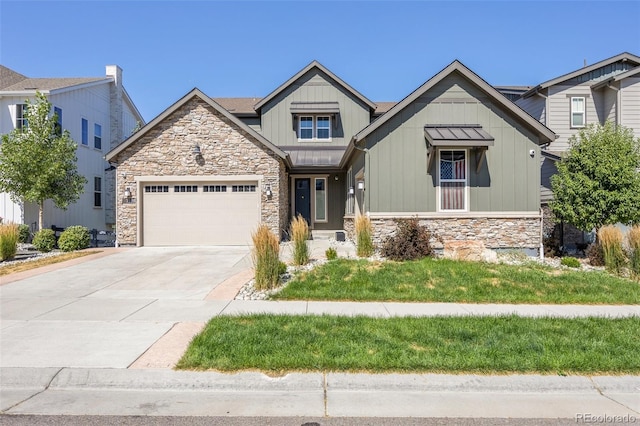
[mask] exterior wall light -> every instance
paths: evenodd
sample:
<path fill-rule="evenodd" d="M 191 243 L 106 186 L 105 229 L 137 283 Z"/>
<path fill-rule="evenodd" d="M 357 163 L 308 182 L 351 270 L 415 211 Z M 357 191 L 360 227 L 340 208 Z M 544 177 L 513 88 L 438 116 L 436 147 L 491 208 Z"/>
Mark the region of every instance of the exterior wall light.
<path fill-rule="evenodd" d="M 358 180 L 357 185 L 358 190 L 364 190 L 364 181 L 359 181 Z"/>
<path fill-rule="evenodd" d="M 272 192 L 271 187 L 269 184 L 266 188 L 266 192 L 265 193 L 267 197 L 271 197 L 273 195 Z"/>
<path fill-rule="evenodd" d="M 355 193 L 354 188 L 352 185 L 350 188 L 349 186 L 349 192 L 347 192 L 351 195 L 353 195 Z"/>
<path fill-rule="evenodd" d="M 201 156 L 201 151 L 200 146 L 196 144 L 193 148 L 192 153 L 196 158 L 200 156 Z"/>
<path fill-rule="evenodd" d="M 124 192 L 125 199 L 127 203 L 130 203 L 132 200 L 132 193 L 129 187 L 127 187 Z"/>

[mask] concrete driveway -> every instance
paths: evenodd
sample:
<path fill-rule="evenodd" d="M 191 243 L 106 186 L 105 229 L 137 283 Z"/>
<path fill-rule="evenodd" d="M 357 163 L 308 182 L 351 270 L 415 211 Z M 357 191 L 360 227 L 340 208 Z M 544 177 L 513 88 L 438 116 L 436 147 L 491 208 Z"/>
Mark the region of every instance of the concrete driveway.
<path fill-rule="evenodd" d="M 204 300 L 211 290 L 228 278 L 250 267 L 249 249 L 245 247 L 196 247 L 164 248 L 134 248 L 0 286 L 0 367 L 39 367 L 127 368 L 178 322 L 204 322 L 224 309 L 228 301 Z"/>

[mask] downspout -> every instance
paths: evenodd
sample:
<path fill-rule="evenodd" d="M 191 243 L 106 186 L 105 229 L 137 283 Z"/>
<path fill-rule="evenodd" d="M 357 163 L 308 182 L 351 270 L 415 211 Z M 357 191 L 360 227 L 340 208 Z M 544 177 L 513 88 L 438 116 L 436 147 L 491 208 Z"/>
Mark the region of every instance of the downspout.
<path fill-rule="evenodd" d="M 367 182 L 367 167 L 366 169 L 367 161 L 367 155 L 369 151 L 367 148 L 358 147 L 356 138 L 355 137 L 351 139 L 353 146 L 356 150 L 363 152 L 365 156 L 365 159 L 363 169 L 364 174 L 365 178 L 365 189 L 362 190 L 366 192 Z M 366 198 L 363 193 L 362 205 L 363 213 L 369 216 L 367 211 L 366 210 L 366 206 L 365 202 Z M 356 185 L 354 187 L 354 197 L 356 196 L 355 194 L 355 190 L 357 190 Z M 355 181 L 355 177 L 354 175 L 354 179 Z"/>
<path fill-rule="evenodd" d="M 539 244 L 540 249 L 539 256 L 541 261 L 544 261 L 544 211 L 541 207 L 540 210 L 540 221 L 541 219 L 540 226 L 540 246 Z"/>

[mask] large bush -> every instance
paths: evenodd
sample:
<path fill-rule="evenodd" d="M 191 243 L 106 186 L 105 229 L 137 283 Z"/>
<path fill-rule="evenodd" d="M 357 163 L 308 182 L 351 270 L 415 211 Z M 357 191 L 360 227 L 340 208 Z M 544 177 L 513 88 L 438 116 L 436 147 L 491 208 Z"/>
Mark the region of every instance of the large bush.
<path fill-rule="evenodd" d="M 32 243 L 37 250 L 41 252 L 49 252 L 55 248 L 56 242 L 55 234 L 53 230 L 49 229 L 42 229 L 34 234 Z"/>
<path fill-rule="evenodd" d="M 17 224 L 7 223 L 9 224 L 0 224 L 0 260 L 2 261 L 9 260 L 13 258 L 17 252 L 17 247 L 19 235 L 19 228 Z"/>
<path fill-rule="evenodd" d="M 91 237 L 87 228 L 82 226 L 70 226 L 63 231 L 60 236 L 58 242 L 58 247 L 65 252 L 84 249 L 90 246 Z"/>
<path fill-rule="evenodd" d="M 265 224 L 260 224 L 256 231 L 252 234 L 252 238 L 254 247 L 253 252 L 253 260 L 255 271 L 255 287 L 260 290 L 269 289 L 275 287 L 278 283 L 282 266 L 279 257 L 279 241 L 276 235 L 273 234 Z"/>
<path fill-rule="evenodd" d="M 422 258 L 433 255 L 433 249 L 430 242 L 432 236 L 429 230 L 425 226 L 421 226 L 417 218 L 401 219 L 396 220 L 397 228 L 396 234 L 387 238 L 383 244 L 382 251 L 382 255 L 390 259 L 400 261 L 413 260 Z"/>

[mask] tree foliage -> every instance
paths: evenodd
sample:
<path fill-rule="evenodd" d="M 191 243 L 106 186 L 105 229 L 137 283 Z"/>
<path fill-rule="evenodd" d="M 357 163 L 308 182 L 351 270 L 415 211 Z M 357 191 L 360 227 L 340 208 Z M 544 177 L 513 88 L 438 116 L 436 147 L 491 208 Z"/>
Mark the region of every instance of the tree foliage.
<path fill-rule="evenodd" d="M 635 138 L 631 129 L 608 122 L 603 125 L 591 125 L 570 138 L 570 148 L 566 157 L 557 163 L 558 173 L 551 177 L 554 200 L 551 204 L 551 209 L 556 216 L 584 231 L 600 228 L 605 225 L 618 223 L 631 224 L 640 222 L 640 140 Z"/>
<path fill-rule="evenodd" d="M 2 136 L 2 143 L 0 147 L 0 191 L 9 193 L 15 202 L 33 202 L 39 205 L 39 228 L 43 227 L 43 209 L 45 200 L 51 199 L 58 208 L 65 209 L 79 198 L 87 181 L 77 170 L 76 144 L 67 131 L 60 132 L 57 126 L 57 118 L 50 115 L 52 105 L 43 94 L 37 92 L 35 102 L 27 102 L 26 114 L 27 126 L 21 129 L 15 129 L 10 133 Z"/>

